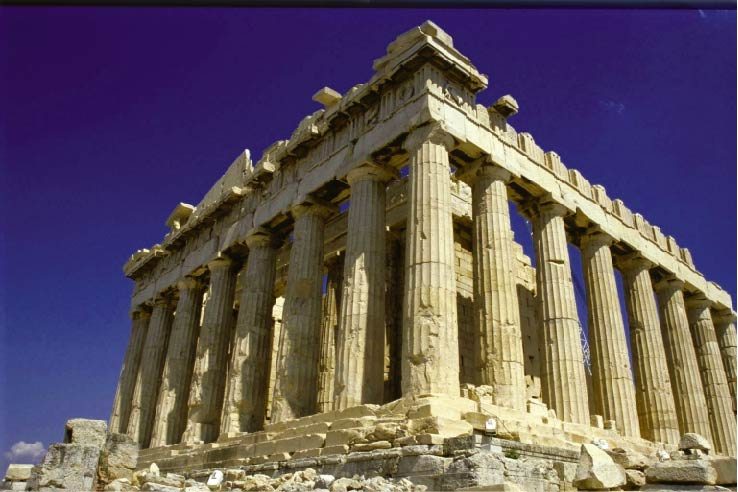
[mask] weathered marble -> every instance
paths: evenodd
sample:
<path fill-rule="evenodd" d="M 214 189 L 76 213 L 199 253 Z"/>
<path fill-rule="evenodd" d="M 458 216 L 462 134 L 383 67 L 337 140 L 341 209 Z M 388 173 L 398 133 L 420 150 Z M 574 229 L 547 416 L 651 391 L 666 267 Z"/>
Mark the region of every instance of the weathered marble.
<path fill-rule="evenodd" d="M 655 285 L 658 298 L 661 324 L 661 328 L 677 413 L 681 433 L 693 432 L 699 434 L 712 441 L 707 405 L 689 327 L 682 289 L 684 283 L 672 277 L 667 277 Z"/>
<path fill-rule="evenodd" d="M 318 410 L 323 413 L 334 409 L 334 397 L 336 353 L 336 335 L 338 328 L 342 291 L 343 265 L 344 256 L 340 255 L 330 259 L 326 266 L 328 271 L 327 276 L 326 290 L 323 300 L 323 307 L 320 342 L 320 353 L 318 391 Z"/>
<path fill-rule="evenodd" d="M 633 353 L 632 358 L 635 371 L 635 389 L 638 417 L 642 437 L 651 441 L 672 444 L 677 444 L 680 436 L 676 410 L 661 332 L 657 306 L 649 270 L 654 264 L 637 254 L 620 259 L 619 266 L 622 272 L 631 342 Z"/>
<path fill-rule="evenodd" d="M 264 355 L 270 355 L 272 328 L 272 310 L 275 302 L 274 287 L 276 272 L 276 253 L 274 239 L 268 231 L 260 229 L 250 233 L 246 240 L 249 252 L 243 279 L 243 286 L 230 359 L 221 427 L 221 436 L 241 432 L 252 432 L 262 429 L 265 418 L 270 360 Z"/>
<path fill-rule="evenodd" d="M 582 260 L 587 297 L 589 322 L 589 342 L 591 353 L 593 398 L 595 404 L 594 411 L 606 420 L 614 420 L 618 428 L 625 436 L 640 437 L 633 378 L 615 278 L 610 247 L 613 238 L 595 229 L 581 238 Z"/>
<path fill-rule="evenodd" d="M 736 338 L 736 316 L 734 312 L 730 310 L 721 310 L 716 312 L 712 315 L 718 343 L 733 403 L 733 411 L 736 412 L 736 387 L 738 384 L 738 378 L 736 374 L 738 342 Z"/>
<path fill-rule="evenodd" d="M 210 276 L 210 295 L 205 306 L 189 394 L 187 425 L 181 440 L 185 443 L 211 442 L 218 438 L 228 362 L 228 350 L 231 334 L 236 277 L 236 264 L 229 257 L 222 257 L 207 263 Z"/>

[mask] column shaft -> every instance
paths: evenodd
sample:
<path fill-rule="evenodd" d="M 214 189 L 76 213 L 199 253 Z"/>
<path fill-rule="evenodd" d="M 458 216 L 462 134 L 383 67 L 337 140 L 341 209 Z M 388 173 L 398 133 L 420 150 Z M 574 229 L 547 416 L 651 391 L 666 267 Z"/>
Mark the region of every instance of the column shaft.
<path fill-rule="evenodd" d="M 336 337 L 341 304 L 343 269 L 343 255 L 333 258 L 328 266 L 328 270 L 326 290 L 323 300 L 323 310 L 321 330 L 318 393 L 318 411 L 325 412 L 332 410 L 334 399 L 335 367 L 337 355 L 336 350 Z"/>
<path fill-rule="evenodd" d="M 738 383 L 738 379 L 736 375 L 737 355 L 737 349 L 738 343 L 736 339 L 736 335 L 735 314 L 729 310 L 716 313 L 713 319 L 718 343 L 730 391 L 733 404 L 733 411 L 736 412 L 736 386 Z"/>
<path fill-rule="evenodd" d="M 661 334 L 657 306 L 649 272 L 650 264 L 641 257 L 632 257 L 623 263 L 621 270 L 623 274 L 624 286 L 636 379 L 636 399 L 641 436 L 647 440 L 677 445 L 680 437 L 678 422 L 664 347 Z"/>
<path fill-rule="evenodd" d="M 537 258 L 536 267 L 537 289 L 540 306 L 542 331 L 541 348 L 541 382 L 544 399 L 548 406 L 556 411 L 558 418 L 571 422 L 589 425 L 588 394 L 580 335 L 580 324 L 577 312 L 563 217 L 567 211 L 563 206 L 552 202 L 544 202 L 539 208 L 539 212 L 533 221 L 534 239 Z"/>
<path fill-rule="evenodd" d="M 475 323 L 475 335 L 479 340 L 479 383 L 495 387 L 494 398 L 497 405 L 524 410 L 526 390 L 522 339 L 516 281 L 516 257 L 514 251 L 506 184 L 510 177 L 510 173 L 501 168 L 484 165 L 475 175 L 472 182 L 473 256 L 473 272 Z"/>
<path fill-rule="evenodd" d="M 625 436 L 640 437 L 633 378 L 622 316 L 619 301 L 610 247 L 612 241 L 610 237 L 600 232 L 592 232 L 582 238 L 582 257 L 587 293 L 589 324 L 589 340 L 592 359 L 592 379 L 594 395 L 595 411 L 607 420 L 615 420 L 619 431 Z"/>
<path fill-rule="evenodd" d="M 324 237 L 325 219 L 329 212 L 326 207 L 315 204 L 302 204 L 292 208 L 295 219 L 294 238 L 291 250 L 279 351 L 276 369 L 276 377 L 272 407 L 272 423 L 309 415 L 316 411 L 317 397 L 317 374 L 320 354 L 319 345 L 320 341 Z"/>
<path fill-rule="evenodd" d="M 661 331 L 665 349 L 680 430 L 682 434 L 689 432 L 697 433 L 712 441 L 706 401 L 701 381 L 694 348 L 692 343 L 682 290 L 683 283 L 675 279 L 664 279 L 656 285 L 661 323 Z"/>
<path fill-rule="evenodd" d="M 456 295 L 450 171 L 447 147 L 451 145 L 450 138 L 438 129 L 420 128 L 409 136 L 406 143 L 410 156 L 408 185 L 409 189 L 406 249 L 402 376 L 403 396 L 431 393 L 439 393 L 458 396 L 460 389 Z"/>
<path fill-rule="evenodd" d="M 207 443 L 214 441 L 218 437 L 228 361 L 228 351 L 231 335 L 236 277 L 236 272 L 232 260 L 222 257 L 207 263 L 210 274 L 210 294 L 204 309 L 203 318 L 189 394 L 187 425 L 182 441 L 189 444 L 202 442 Z"/>
<path fill-rule="evenodd" d="M 385 295 L 385 316 L 386 324 L 385 328 L 387 347 L 386 351 L 387 365 L 387 380 L 385 384 L 384 402 L 389 402 L 397 399 L 402 396 L 401 380 L 403 324 L 404 254 L 404 238 L 402 233 L 396 231 L 388 235 L 388 248 L 386 278 L 387 289 Z"/>
<path fill-rule="evenodd" d="M 334 409 L 342 409 L 366 403 L 382 403 L 384 390 L 385 306 L 386 230 L 385 222 L 386 182 L 392 174 L 374 165 L 367 165 L 351 171 L 347 177 L 351 188 L 351 199 L 348 217 L 347 242 L 344 269 L 342 301 L 337 336 L 337 352 Z"/>
<path fill-rule="evenodd" d="M 143 448 L 149 447 L 155 412 L 155 408 L 173 317 L 172 307 L 168 298 L 156 299 L 148 328 L 141 359 L 140 368 L 137 376 L 127 434 Z"/>
<path fill-rule="evenodd" d="M 271 351 L 271 341 L 273 321 L 272 312 L 275 303 L 274 288 L 276 273 L 276 251 L 272 243 L 272 239 L 267 231 L 258 231 L 248 236 L 246 240 L 249 250 L 243 285 L 230 362 L 221 428 L 221 436 L 243 432 L 252 432 L 262 429 L 265 420 Z"/>
<path fill-rule="evenodd" d="M 150 309 L 139 306 L 138 310 L 132 311 L 132 325 L 129 340 L 120 374 L 109 425 L 112 433 L 126 433 L 130 416 L 133 392 L 140 364 L 141 355 L 151 314 Z"/>
<path fill-rule="evenodd" d="M 179 444 L 186 425 L 188 408 L 187 403 L 197 346 L 203 290 L 202 284 L 196 279 L 189 277 L 178 282 L 179 295 L 164 367 L 159 393 L 151 442 L 151 447 Z"/>
<path fill-rule="evenodd" d="M 713 443 L 717 452 L 732 456 L 736 456 L 736 424 L 730 392 L 710 312 L 709 301 L 698 298 L 692 298 L 687 303 L 689 321 L 698 365 L 709 413 Z"/>

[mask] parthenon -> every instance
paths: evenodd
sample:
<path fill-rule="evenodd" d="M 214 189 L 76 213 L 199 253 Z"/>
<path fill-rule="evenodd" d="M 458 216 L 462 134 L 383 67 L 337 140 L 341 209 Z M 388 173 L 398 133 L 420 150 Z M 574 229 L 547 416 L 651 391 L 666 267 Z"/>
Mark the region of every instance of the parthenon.
<path fill-rule="evenodd" d="M 514 97 L 503 95 L 489 108 L 476 103 L 476 97 L 489 83 L 439 26 L 429 21 L 397 37 L 374 63 L 372 78 L 342 94 L 325 86 L 313 98 L 322 108 L 302 120 L 289 138 L 275 142 L 257 158 L 244 150 L 198 204 L 177 203 L 166 222 L 170 230 L 159 244 L 134 252 L 123 271 L 135 282 L 131 303 L 131 331 L 109 422 L 111 431 L 130 435 L 143 449 L 141 457 L 173 471 L 202 469 L 213 463 L 262 465 L 324 455 L 376 449 L 371 443 L 434 445 L 440 439 L 489 430 L 490 418 L 515 441 L 572 449 L 597 438 L 642 451 L 676 448 L 683 433 L 701 434 L 719 455 L 736 456 L 736 317 L 729 294 L 698 272 L 689 250 L 597 184 L 592 184 L 553 150 L 543 151 L 529 133 L 515 131 L 508 121 L 520 110 Z M 579 320 L 568 245 L 581 250 L 588 320 Z M 526 256 L 511 229 L 511 205 L 531 223 L 535 258 Z M 360 419 L 372 419 L 373 430 L 347 437 L 346 429 L 367 428 Z M 405 429 L 379 439 L 381 424 Z M 623 276 L 625 318 L 615 276 Z"/>

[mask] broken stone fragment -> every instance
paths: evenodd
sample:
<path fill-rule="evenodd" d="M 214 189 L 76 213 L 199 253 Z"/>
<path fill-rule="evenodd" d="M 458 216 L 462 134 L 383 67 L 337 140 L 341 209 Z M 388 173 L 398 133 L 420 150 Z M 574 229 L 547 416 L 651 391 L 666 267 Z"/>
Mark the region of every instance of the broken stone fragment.
<path fill-rule="evenodd" d="M 12 481 L 27 481 L 31 476 L 31 472 L 34 465 L 28 464 L 10 464 L 7 469 L 5 476 L 5 480 Z"/>
<path fill-rule="evenodd" d="M 714 467 L 710 464 L 709 460 L 674 460 L 658 463 L 645 471 L 647 483 L 693 484 L 715 485 L 717 479 L 717 473 Z"/>
<path fill-rule="evenodd" d="M 624 448 L 614 448 L 614 449 L 606 451 L 613 461 L 627 470 L 630 469 L 643 470 L 652 465 L 651 460 L 650 460 L 644 455 L 636 451 L 623 449 Z"/>
<path fill-rule="evenodd" d="M 607 453 L 596 446 L 591 444 L 582 444 L 580 458 L 573 484 L 578 489 L 602 490 L 623 486 L 626 482 L 626 477 L 624 469 L 613 461 L 613 460 Z"/>
<path fill-rule="evenodd" d="M 695 433 L 685 433 L 681 438 L 678 446 L 679 450 L 692 450 L 696 449 L 708 453 L 712 448 L 708 440 L 699 434 Z"/>

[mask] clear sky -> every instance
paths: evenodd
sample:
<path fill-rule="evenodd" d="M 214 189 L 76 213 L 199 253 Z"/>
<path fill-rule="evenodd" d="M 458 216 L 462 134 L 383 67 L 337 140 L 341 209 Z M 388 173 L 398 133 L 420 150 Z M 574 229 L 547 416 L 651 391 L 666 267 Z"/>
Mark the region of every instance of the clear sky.
<path fill-rule="evenodd" d="M 456 46 L 490 77 L 490 87 L 477 97 L 486 106 L 508 92 L 518 100 L 522 111 L 510 121 L 520 131 L 530 131 L 545 150 L 556 150 L 568 167 L 579 169 L 593 183 L 604 183 L 611 198 L 619 198 L 692 251 L 697 268 L 736 296 L 736 11 L 480 10 L 363 10 L 99 8 L 37 8 L 0 7 L 0 228 L 0 464 L 28 461 L 33 446 L 17 446 L 12 459 L 4 456 L 17 441 L 49 443 L 62 440 L 64 422 L 71 417 L 108 418 L 130 328 L 128 309 L 132 285 L 120 268 L 134 250 L 159 242 L 166 231 L 164 221 L 179 200 L 195 204 L 244 147 L 257 157 L 273 141 L 289 137 L 301 118 L 319 108 L 310 96 L 326 84 L 342 93 L 372 76 L 371 64 L 397 35 L 430 18 L 452 35 Z"/>

